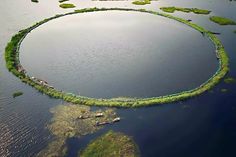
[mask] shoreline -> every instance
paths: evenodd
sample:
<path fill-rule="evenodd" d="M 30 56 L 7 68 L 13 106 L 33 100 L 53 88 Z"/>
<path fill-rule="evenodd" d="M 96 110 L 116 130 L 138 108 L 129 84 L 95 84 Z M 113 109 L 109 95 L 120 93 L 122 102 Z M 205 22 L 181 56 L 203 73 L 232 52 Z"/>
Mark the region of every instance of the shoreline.
<path fill-rule="evenodd" d="M 161 104 L 172 103 L 188 99 L 199 95 L 211 89 L 222 80 L 229 70 L 229 59 L 220 40 L 211 32 L 203 28 L 202 27 L 187 20 L 164 13 L 142 9 L 113 8 L 87 8 L 83 9 L 77 10 L 68 13 L 56 15 L 52 17 L 43 20 L 37 23 L 30 27 L 20 31 L 12 37 L 5 50 L 5 55 L 6 65 L 9 71 L 13 73 L 16 76 L 21 79 L 21 81 L 33 87 L 42 93 L 46 94 L 51 97 L 63 99 L 64 101 L 69 102 L 76 104 L 80 104 L 92 106 L 103 106 L 126 107 L 138 107 L 154 105 Z M 100 99 L 92 98 L 76 95 L 55 89 L 55 88 L 47 84 L 46 81 L 40 82 L 27 75 L 26 71 L 23 68 L 20 63 L 19 56 L 19 48 L 22 42 L 28 33 L 45 23 L 57 18 L 69 15 L 80 13 L 92 12 L 99 11 L 112 11 L 110 10 L 125 11 L 133 11 L 147 13 L 164 17 L 180 22 L 191 27 L 201 33 L 209 39 L 215 45 L 216 53 L 216 58 L 218 59 L 219 63 L 218 69 L 212 77 L 205 82 L 199 86 L 191 90 L 185 91 L 178 93 L 155 97 L 149 98 L 122 98 Z"/>

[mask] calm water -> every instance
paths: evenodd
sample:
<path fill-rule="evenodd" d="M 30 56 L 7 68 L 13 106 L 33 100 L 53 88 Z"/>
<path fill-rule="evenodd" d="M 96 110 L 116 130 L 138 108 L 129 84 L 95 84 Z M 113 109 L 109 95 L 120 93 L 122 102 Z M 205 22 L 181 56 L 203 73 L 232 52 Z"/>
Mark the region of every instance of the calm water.
<path fill-rule="evenodd" d="M 172 21 L 149 15 L 138 14 L 114 13 L 106 15 L 106 13 L 88 14 L 81 16 L 73 16 L 56 20 L 49 23 L 32 32 L 24 42 L 32 42 L 37 38 L 44 42 L 53 40 L 53 44 L 32 44 L 32 49 L 39 46 L 48 46 L 60 51 L 42 51 L 36 49 L 27 53 L 38 53 L 33 55 L 25 55 L 30 58 L 29 62 L 33 60 L 32 67 L 27 67 L 26 61 L 24 66 L 33 75 L 43 76 L 52 84 L 63 89 L 94 97 L 119 96 L 124 93 L 133 96 L 144 96 L 158 95 L 185 89 L 198 85 L 213 73 L 217 65 L 212 48 L 202 36 L 187 27 Z M 86 136 L 81 139 L 69 139 L 67 143 L 69 147 L 68 156 L 74 156 L 78 150 L 84 147 L 92 139 L 110 129 L 123 132 L 133 137 L 139 146 L 142 156 L 151 157 L 171 157 L 175 156 L 206 157 L 212 156 L 217 157 L 227 156 L 232 157 L 236 156 L 235 148 L 236 142 L 236 114 L 235 85 L 227 85 L 223 83 L 214 88 L 213 93 L 206 93 L 199 97 L 184 102 L 139 109 L 117 109 L 118 114 L 124 119 L 116 125 L 110 126 L 91 136 Z M 27 27 L 40 20 L 66 11 L 59 8 L 57 0 L 48 1 L 41 0 L 39 4 L 24 1 L 2 0 L 0 7 L 0 21 L 1 25 L 0 32 L 1 36 L 0 41 L 1 58 L 0 69 L 0 156 L 32 156 L 46 146 L 51 137 L 45 126 L 51 117 L 49 109 L 63 101 L 48 98 L 21 82 L 5 69 L 4 49 L 11 36 L 19 30 Z M 146 6 L 133 6 L 130 1 L 120 2 L 102 2 L 80 1 L 71 0 L 78 8 L 98 6 L 113 7 L 127 7 L 144 8 L 156 10 L 162 6 L 171 6 L 198 7 L 213 10 L 212 15 L 219 15 L 229 17 L 236 20 L 236 2 L 225 1 L 173 0 L 158 1 Z M 189 19 L 213 31 L 222 33 L 219 37 L 223 42 L 231 60 L 229 75 L 236 77 L 236 63 L 232 61 L 236 60 L 236 35 L 231 31 L 236 30 L 236 26 L 219 26 L 209 21 L 207 16 L 201 16 L 192 14 L 176 13 L 174 15 Z M 87 57 L 85 53 L 89 44 L 92 51 L 98 45 L 92 45 L 92 38 L 88 34 L 93 34 L 94 26 L 101 20 L 108 22 L 115 22 L 109 29 L 117 30 L 112 35 L 121 36 L 119 40 L 107 33 L 97 32 L 99 36 L 106 37 L 111 40 L 102 40 L 100 44 L 110 41 L 110 47 L 99 45 L 100 50 L 104 47 L 104 51 L 98 53 L 89 51 L 92 56 L 87 56 L 90 60 L 82 60 Z M 124 87 L 132 88 L 131 90 L 119 89 L 117 85 L 109 92 L 104 90 L 105 85 L 99 86 L 104 89 L 97 95 L 98 90 L 93 88 L 90 83 L 95 84 L 98 79 L 107 83 L 107 80 L 117 81 L 114 85 L 126 83 Z M 100 72 L 106 74 L 100 66 L 110 65 L 112 58 L 117 63 L 108 68 L 111 74 L 102 79 L 102 75 L 96 75 Z M 140 23 L 128 30 L 126 25 L 116 25 L 119 19 L 126 19 L 125 24 Z M 132 90 L 138 83 L 131 81 L 140 79 L 134 78 L 133 69 L 137 76 L 142 76 L 139 81 L 143 90 Z M 11 99 L 11 94 L 18 90 L 24 91 L 24 95 L 15 99 Z M 69 20 L 69 18 L 81 20 L 89 17 L 92 25 L 82 24 L 75 20 Z M 79 83 L 85 79 L 93 76 L 94 74 L 101 78 L 90 79 L 89 83 L 85 81 L 82 87 Z M 122 45 L 124 50 L 112 51 L 114 55 L 109 55 L 109 51 Z M 76 80 L 79 84 L 73 85 L 68 82 L 59 84 L 64 80 Z M 155 79 L 155 87 L 145 87 L 145 82 L 150 85 L 149 81 Z M 37 36 L 38 32 L 50 34 L 54 32 L 57 37 L 53 38 L 49 34 L 46 38 L 43 34 Z M 55 27 L 56 23 L 60 24 L 68 19 L 68 24 L 63 27 Z M 40 66 L 48 67 L 36 70 L 38 62 L 45 63 Z M 168 34 L 172 33 L 176 30 L 176 38 L 171 39 Z M 68 68 L 67 73 L 72 75 L 66 76 L 60 68 Z M 182 81 L 185 77 L 186 82 L 176 85 L 170 83 Z M 230 91 L 226 93 L 219 92 L 221 88 L 226 88 Z M 67 30 L 74 25 L 81 28 L 75 32 L 76 28 Z M 139 60 L 139 64 L 129 61 L 134 58 Z M 161 79 L 161 74 L 167 71 L 165 79 Z M 86 69 L 94 69 L 92 73 L 85 73 Z M 46 59 L 37 58 L 37 55 L 47 56 Z M 55 65 L 49 62 L 54 59 L 58 59 Z M 178 68 L 182 76 L 174 74 Z M 101 55 L 109 56 L 111 60 L 106 60 Z M 146 42 L 142 44 L 134 46 L 135 42 Z M 26 43 L 24 43 L 25 50 L 30 50 Z M 75 68 L 68 63 L 82 66 Z M 120 75 L 115 75 L 114 68 L 116 68 Z M 118 28 L 126 30 L 124 35 Z M 125 61 L 122 65 L 118 66 L 119 61 Z M 128 80 L 121 80 L 127 74 Z M 195 51 L 194 47 L 198 47 L 200 52 Z M 142 21 L 153 24 L 144 25 Z M 84 74 L 82 78 L 78 77 L 80 73 Z M 143 39 L 154 39 L 149 42 Z M 94 39 L 95 44 L 100 37 Z M 46 50 L 46 47 L 40 47 L 40 49 Z M 130 49 L 137 50 L 128 53 Z M 169 84 L 164 84 L 166 78 Z M 166 88 L 156 88 L 161 85 Z M 76 60 L 75 55 L 82 61 Z M 146 56 L 142 56 L 143 52 L 144 50 Z M 160 63 L 161 56 L 164 61 Z M 83 33 L 83 38 L 78 34 Z M 168 46 L 168 41 L 173 46 Z M 48 75 L 55 70 L 53 75 Z M 113 75 L 118 78 L 113 80 Z M 56 34 L 57 30 L 62 34 Z M 138 38 L 132 41 L 128 39 Z M 98 61 L 104 61 L 100 65 Z M 130 43 L 127 48 L 126 42 Z M 59 77 L 55 80 L 54 75 Z M 83 31 L 90 31 L 85 34 Z M 145 36 L 148 32 L 150 36 Z M 78 42 L 74 42 L 74 37 Z M 195 75 L 198 70 L 199 75 Z M 134 19 L 131 17 L 140 17 Z M 171 71 L 170 67 L 175 69 Z M 87 43 L 85 39 L 91 43 Z"/>
<path fill-rule="evenodd" d="M 58 88 L 85 96 L 96 97 L 116 97 L 121 96 L 144 97 L 150 97 L 168 94 L 196 87 L 211 77 L 217 69 L 217 60 L 214 53 L 213 45 L 198 32 L 180 23 L 161 17 L 144 13 L 117 11 L 106 11 L 108 12 L 89 13 L 64 17 L 48 23 L 29 34 L 23 42 L 20 51 L 20 57 L 22 65 L 28 70 L 30 75 L 45 79 Z"/>

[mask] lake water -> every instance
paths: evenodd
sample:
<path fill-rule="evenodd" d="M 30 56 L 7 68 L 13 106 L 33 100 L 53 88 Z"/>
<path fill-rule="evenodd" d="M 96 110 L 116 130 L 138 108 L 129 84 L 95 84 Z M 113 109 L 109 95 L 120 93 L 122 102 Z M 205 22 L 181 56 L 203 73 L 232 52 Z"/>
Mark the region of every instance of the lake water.
<path fill-rule="evenodd" d="M 212 48 L 207 39 L 203 38 L 199 33 L 183 25 L 170 20 L 147 14 L 115 12 L 109 15 L 101 12 L 60 18 L 44 25 L 33 31 L 26 39 L 22 45 L 21 51 L 21 58 L 22 62 L 29 73 L 49 81 L 49 83 L 61 89 L 93 97 L 113 97 L 125 95 L 145 97 L 161 95 L 195 87 L 214 73 L 218 65 Z M 116 109 L 122 119 L 120 123 L 106 127 L 95 134 L 86 136 L 80 139 L 68 139 L 67 144 L 69 148 L 68 156 L 75 156 L 78 151 L 86 146 L 88 142 L 110 129 L 123 132 L 133 137 L 140 149 L 141 156 L 148 157 L 171 157 L 175 156 L 204 157 L 210 157 L 235 156 L 236 134 L 236 105 L 235 94 L 236 88 L 235 84 L 226 85 L 222 82 L 210 92 L 184 102 L 134 109 Z M 33 156 L 46 146 L 52 138 L 45 126 L 51 120 L 50 108 L 62 103 L 61 100 L 51 99 L 25 84 L 6 70 L 4 58 L 4 49 L 11 36 L 21 29 L 26 28 L 36 22 L 59 13 L 68 12 L 74 9 L 64 10 L 59 8 L 57 0 L 42 0 L 37 4 L 22 0 L 15 1 L 11 0 L 2 0 L 0 7 L 0 19 L 1 27 L 0 50 L 1 54 L 0 69 L 0 156 L 11 156 L 15 157 Z M 91 7 L 122 7 L 143 8 L 155 10 L 163 6 L 170 6 L 197 7 L 212 10 L 211 15 L 218 15 L 228 17 L 236 20 L 236 2 L 217 0 L 213 1 L 197 0 L 167 0 L 153 1 L 151 5 L 139 6 L 132 5 L 131 1 L 111 2 L 102 2 L 83 0 L 79 1 L 71 0 L 78 8 Z M 210 30 L 221 33 L 220 37 L 230 57 L 230 76 L 236 77 L 236 65 L 234 61 L 236 57 L 236 36 L 233 32 L 236 28 L 235 26 L 219 26 L 209 21 L 207 16 L 188 14 L 176 12 L 175 16 L 190 19 Z M 97 28 L 101 20 L 112 27 L 103 26 L 105 32 L 116 29 L 113 33 L 100 33 Z M 10 96 L 17 90 L 24 92 L 23 96 L 14 99 Z M 111 73 L 103 79 L 103 75 L 96 75 L 99 73 L 106 74 L 101 65 Z M 90 18 L 90 25 L 76 21 Z M 105 82 L 98 89 L 94 89 L 95 84 L 98 88 L 96 81 Z M 223 88 L 227 88 L 229 92 L 223 93 L 219 92 Z M 128 25 L 120 25 L 117 20 L 121 20 Z M 71 28 L 72 32 L 67 30 L 74 25 L 81 29 Z M 177 33 L 172 38 L 165 34 Z M 33 53 L 27 42 L 32 42 Z M 137 22 L 136 27 L 130 26 L 133 22 Z M 100 52 L 94 51 L 98 48 L 105 50 Z M 46 44 L 37 44 L 39 39 Z M 58 51 L 47 51 L 47 47 Z M 23 62 L 24 57 L 30 57 L 27 61 Z M 148 88 L 144 83 L 154 85 Z M 120 36 L 120 41 L 112 36 Z M 130 90 L 120 89 L 118 85 Z M 22 56 L 27 50 L 29 55 Z M 99 78 L 91 79 L 94 74 Z M 156 42 L 148 41 L 144 39 L 152 39 Z M 87 67 L 91 73 L 85 73 Z M 175 73 L 178 68 L 181 75 Z M 97 31 L 98 37 L 91 30 Z M 112 59 L 115 64 L 110 67 Z M 88 51 L 91 56 L 85 57 Z M 110 40 L 102 40 L 101 36 Z M 110 58 L 104 60 L 103 55 Z M 120 79 L 126 75 L 128 79 Z M 125 34 L 119 29 L 125 29 Z M 115 55 L 109 55 L 110 50 Z M 62 22 L 68 20 L 67 25 Z M 95 44 L 99 40 L 101 45 Z M 180 81 L 178 85 L 172 83 Z M 55 27 L 56 22 L 64 27 L 59 25 Z M 46 41 L 55 41 L 50 44 Z M 112 78 L 114 74 L 118 79 Z M 80 74 L 85 74 L 81 79 Z M 65 79 L 66 83 L 60 84 Z M 74 85 L 73 81 L 79 82 Z M 139 42 L 146 44 L 135 44 Z M 111 83 L 113 88 L 109 89 Z M 133 87 L 139 89 L 134 91 Z M 148 32 L 150 36 L 145 36 Z M 84 40 L 89 40 L 90 44 Z M 121 51 L 119 46 L 123 46 Z M 117 47 L 117 51 L 112 50 Z M 130 61 L 135 58 L 135 62 Z M 117 65 L 122 61 L 122 65 Z M 47 34 L 46 38 L 43 33 Z M 164 84 L 167 79 L 168 83 Z"/>
<path fill-rule="evenodd" d="M 100 98 L 107 98 L 123 96 L 134 97 L 150 97 L 170 94 L 194 88 L 207 80 L 214 74 L 218 67 L 218 62 L 215 55 L 213 44 L 198 32 L 189 27 L 175 21 L 166 18 L 144 13 L 117 11 L 100 12 L 81 14 L 69 16 L 54 20 L 40 27 L 33 31 L 26 37 L 22 43 L 20 51 L 20 58 L 22 66 L 28 71 L 30 75 L 46 80 L 56 88 L 86 96 Z"/>

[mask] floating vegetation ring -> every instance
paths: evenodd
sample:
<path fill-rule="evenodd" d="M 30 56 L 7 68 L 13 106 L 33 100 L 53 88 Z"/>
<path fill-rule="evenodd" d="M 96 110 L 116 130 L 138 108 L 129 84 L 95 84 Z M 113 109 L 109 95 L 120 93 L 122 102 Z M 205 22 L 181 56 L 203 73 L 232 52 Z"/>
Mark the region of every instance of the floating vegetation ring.
<path fill-rule="evenodd" d="M 21 79 L 22 82 L 26 83 L 35 88 L 39 91 L 50 96 L 50 97 L 62 99 L 66 101 L 71 103 L 88 105 L 105 106 L 128 107 L 136 107 L 147 106 L 157 104 L 171 103 L 184 100 L 193 97 L 197 96 L 213 88 L 216 84 L 220 82 L 222 78 L 226 75 L 229 70 L 229 61 L 228 57 L 220 40 L 211 32 L 196 24 L 190 22 L 184 19 L 167 14 L 148 10 L 142 9 L 113 8 L 86 8 L 84 9 L 76 10 L 73 12 L 57 15 L 43 20 L 37 23 L 30 27 L 20 31 L 15 35 L 13 36 L 11 40 L 8 44 L 5 50 L 5 57 L 8 70 L 16 76 Z M 153 14 L 168 18 L 182 23 L 189 26 L 198 31 L 211 40 L 215 47 L 216 51 L 216 56 L 219 62 L 218 69 L 212 77 L 202 84 L 196 88 L 191 90 L 185 91 L 178 93 L 163 96 L 148 98 L 118 98 L 104 99 L 100 99 L 85 97 L 73 94 L 58 90 L 51 86 L 45 81 L 32 77 L 28 76 L 26 72 L 20 63 L 19 56 L 19 48 L 23 40 L 27 34 L 41 25 L 51 20 L 64 16 L 80 13 L 92 12 L 97 11 L 111 11 L 109 10 L 128 11 L 133 11 Z"/>

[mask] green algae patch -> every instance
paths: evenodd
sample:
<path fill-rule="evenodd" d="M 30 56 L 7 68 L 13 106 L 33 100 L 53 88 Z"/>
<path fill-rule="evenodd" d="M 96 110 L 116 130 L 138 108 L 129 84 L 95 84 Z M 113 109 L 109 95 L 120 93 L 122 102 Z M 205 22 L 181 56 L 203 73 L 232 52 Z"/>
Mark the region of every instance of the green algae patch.
<path fill-rule="evenodd" d="M 139 155 L 137 146 L 131 138 L 122 133 L 118 132 L 109 131 L 109 132 L 96 139 L 93 141 L 80 153 L 80 157 L 106 157 L 104 156 L 111 157 L 138 157 Z"/>
<path fill-rule="evenodd" d="M 150 0 L 136 0 L 138 1 L 133 1 L 132 4 L 137 5 L 142 5 L 151 4 Z"/>
<path fill-rule="evenodd" d="M 228 18 L 216 16 L 211 16 L 210 19 L 211 21 L 220 25 L 236 25 L 236 22 Z"/>
<path fill-rule="evenodd" d="M 69 8 L 73 8 L 77 7 L 73 4 L 69 3 L 64 3 L 59 5 L 60 7 L 65 9 Z"/>
<path fill-rule="evenodd" d="M 43 20 L 37 23 L 30 27 L 20 31 L 12 37 L 10 41 L 7 45 L 5 49 L 5 55 L 6 65 L 7 69 L 11 72 L 23 82 L 33 87 L 42 93 L 46 94 L 51 97 L 64 100 L 64 101 L 76 104 L 91 106 L 102 106 L 131 107 L 138 107 L 154 105 L 161 104 L 172 103 L 185 100 L 194 97 L 198 96 L 205 92 L 209 91 L 221 81 L 229 71 L 229 59 L 222 43 L 213 33 L 207 30 L 202 27 L 187 20 L 167 14 L 143 9 L 116 8 L 98 8 L 88 8 L 76 10 L 68 13 L 56 15 L 52 17 Z M 125 99 L 121 98 L 101 99 L 91 98 L 78 95 L 59 90 L 49 85 L 47 82 L 37 78 L 32 77 L 28 75 L 26 70 L 21 66 L 19 59 L 19 48 L 25 36 L 33 30 L 45 23 L 54 19 L 65 16 L 70 15 L 81 13 L 93 12 L 98 11 L 113 11 L 111 10 L 124 11 L 130 11 L 147 13 L 168 18 L 184 24 L 194 29 L 199 32 L 211 41 L 215 48 L 216 57 L 219 63 L 218 69 L 213 76 L 197 87 L 193 89 L 189 90 L 162 96 L 147 98 L 131 98 Z"/>
<path fill-rule="evenodd" d="M 17 91 L 19 92 L 16 92 L 12 94 L 13 98 L 19 97 L 19 96 L 23 95 L 23 92 Z"/>
<path fill-rule="evenodd" d="M 188 8 L 174 7 L 161 7 L 160 9 L 165 12 L 172 13 L 176 12 L 174 11 L 179 11 L 187 13 L 191 13 L 190 12 L 197 14 L 202 14 L 207 15 L 211 13 L 211 11 L 203 9 L 193 8 Z"/>
<path fill-rule="evenodd" d="M 66 155 L 67 149 L 65 143 L 68 138 L 74 137 L 78 137 L 78 138 L 85 135 L 91 134 L 101 129 L 105 125 L 97 125 L 99 121 L 100 122 L 111 122 L 117 117 L 114 109 L 107 109 L 101 110 L 91 111 L 89 106 L 77 105 L 70 104 L 66 104 L 64 105 L 60 105 L 53 108 L 50 111 L 53 115 L 51 122 L 46 126 L 54 137 L 54 139 L 49 143 L 47 147 L 40 152 L 37 156 L 43 157 L 48 156 L 53 156 L 62 157 Z"/>
<path fill-rule="evenodd" d="M 236 83 L 236 79 L 232 77 L 228 77 L 224 79 L 224 82 L 228 84 L 232 83 Z"/>

